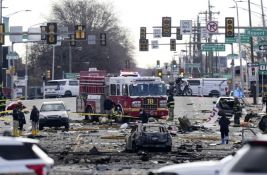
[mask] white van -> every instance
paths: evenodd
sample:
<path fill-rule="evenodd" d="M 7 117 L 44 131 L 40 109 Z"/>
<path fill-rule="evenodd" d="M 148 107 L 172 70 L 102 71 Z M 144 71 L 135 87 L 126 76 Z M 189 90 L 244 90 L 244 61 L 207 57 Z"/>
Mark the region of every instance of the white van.
<path fill-rule="evenodd" d="M 226 91 L 228 87 L 226 78 L 192 78 L 188 79 L 183 79 L 187 81 L 188 81 L 189 84 L 191 89 L 192 89 L 192 95 L 203 96 L 224 96 L 226 95 Z"/>
<path fill-rule="evenodd" d="M 60 79 L 58 80 L 51 80 L 47 81 L 44 90 L 45 88 L 44 94 L 45 92 L 45 97 L 61 97 L 66 96 L 64 97 L 78 96 L 79 94 L 79 80 L 71 79 Z"/>

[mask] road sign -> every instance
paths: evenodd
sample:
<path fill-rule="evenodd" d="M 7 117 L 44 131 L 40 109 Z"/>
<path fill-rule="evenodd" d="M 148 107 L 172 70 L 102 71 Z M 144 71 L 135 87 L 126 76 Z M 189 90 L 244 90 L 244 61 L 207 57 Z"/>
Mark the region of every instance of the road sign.
<path fill-rule="evenodd" d="M 205 51 L 225 51 L 225 45 L 223 44 L 203 44 L 202 47 L 202 49 L 200 50 Z"/>
<path fill-rule="evenodd" d="M 192 20 L 180 20 L 180 24 L 181 34 L 184 35 L 188 35 L 192 34 Z"/>
<path fill-rule="evenodd" d="M 6 59 L 10 60 L 9 59 L 11 60 L 12 59 L 14 59 L 14 60 L 19 58 L 18 54 L 15 52 L 11 52 L 7 54 Z"/>
<path fill-rule="evenodd" d="M 247 67 L 258 67 L 259 65 L 259 63 L 247 63 Z"/>
<path fill-rule="evenodd" d="M 208 38 L 209 35 L 208 32 L 207 28 L 201 28 L 201 38 Z"/>
<path fill-rule="evenodd" d="M 264 63 L 260 63 L 259 66 L 259 71 L 267 71 L 267 64 Z"/>
<path fill-rule="evenodd" d="M 209 22 L 208 22 L 207 26 L 207 30 L 211 33 L 216 33 L 218 30 L 218 22 L 216 21 L 211 21 Z"/>
<path fill-rule="evenodd" d="M 245 29 L 245 34 L 251 36 L 267 36 L 267 29 Z"/>
<path fill-rule="evenodd" d="M 151 48 L 154 49 L 158 49 L 159 48 L 158 41 L 159 40 L 152 40 L 151 43 Z"/>
<path fill-rule="evenodd" d="M 95 45 L 96 43 L 96 36 L 94 35 L 88 35 L 88 45 Z"/>
<path fill-rule="evenodd" d="M 267 45 L 259 45 L 259 50 L 267 50 Z"/>
<path fill-rule="evenodd" d="M 161 38 L 161 29 L 154 29 L 153 32 L 153 37 L 156 38 Z"/>
<path fill-rule="evenodd" d="M 250 43 L 250 36 L 243 33 L 241 34 L 240 35 L 240 42 L 243 43 Z M 235 37 L 225 37 L 225 43 L 238 43 L 238 35 L 235 35 Z"/>

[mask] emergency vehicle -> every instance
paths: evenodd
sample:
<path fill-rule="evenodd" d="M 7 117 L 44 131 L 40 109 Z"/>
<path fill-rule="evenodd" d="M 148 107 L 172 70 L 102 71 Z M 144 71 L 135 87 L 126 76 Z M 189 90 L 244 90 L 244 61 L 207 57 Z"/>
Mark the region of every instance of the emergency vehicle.
<path fill-rule="evenodd" d="M 122 71 L 120 75 L 116 77 L 108 75 L 104 70 L 89 69 L 89 71 L 80 71 L 80 94 L 77 98 L 76 104 L 76 108 L 77 112 L 82 113 L 84 112 L 89 113 L 100 114 L 104 113 L 103 105 L 104 103 L 105 97 L 109 96 L 114 103 L 116 112 L 121 115 L 135 118 L 139 118 L 139 113 L 140 109 L 144 109 L 151 117 L 166 119 L 168 115 L 167 101 L 166 88 L 165 83 L 158 77 L 141 77 L 136 71 L 135 73 L 131 72 L 127 73 Z"/>

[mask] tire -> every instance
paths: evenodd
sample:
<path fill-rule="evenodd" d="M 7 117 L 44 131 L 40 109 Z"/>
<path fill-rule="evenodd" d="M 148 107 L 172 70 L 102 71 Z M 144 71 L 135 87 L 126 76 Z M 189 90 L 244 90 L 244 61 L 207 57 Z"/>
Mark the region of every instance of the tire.
<path fill-rule="evenodd" d="M 189 88 L 185 91 L 185 95 L 188 96 L 192 96 L 192 90 L 193 89 Z"/>
<path fill-rule="evenodd" d="M 66 91 L 64 95 L 66 97 L 72 97 L 72 95 L 71 91 Z"/>
<path fill-rule="evenodd" d="M 209 95 L 211 97 L 220 97 L 220 93 L 218 91 L 214 90 L 210 92 Z"/>

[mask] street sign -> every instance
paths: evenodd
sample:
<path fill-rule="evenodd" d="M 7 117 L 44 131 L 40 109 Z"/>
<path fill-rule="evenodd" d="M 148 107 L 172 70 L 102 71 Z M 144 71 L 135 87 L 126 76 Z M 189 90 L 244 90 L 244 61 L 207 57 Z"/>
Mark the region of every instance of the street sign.
<path fill-rule="evenodd" d="M 181 34 L 184 35 L 188 35 L 192 34 L 192 20 L 180 20 L 180 24 Z"/>
<path fill-rule="evenodd" d="M 267 45 L 259 45 L 259 50 L 267 50 Z"/>
<path fill-rule="evenodd" d="M 208 32 L 207 28 L 201 28 L 201 38 L 208 38 L 209 35 Z"/>
<path fill-rule="evenodd" d="M 240 35 L 240 42 L 243 43 L 250 43 L 250 36 L 243 33 L 241 34 Z M 225 43 L 238 43 L 238 35 L 235 35 L 235 37 L 225 37 Z"/>
<path fill-rule="evenodd" d="M 211 21 L 207 23 L 207 30 L 211 33 L 216 33 L 218 30 L 218 22 L 216 21 Z"/>
<path fill-rule="evenodd" d="M 151 48 L 154 49 L 158 49 L 159 48 L 158 41 L 159 40 L 152 40 L 151 43 Z"/>
<path fill-rule="evenodd" d="M 95 45 L 96 43 L 96 36 L 94 35 L 88 35 L 88 45 Z"/>
<path fill-rule="evenodd" d="M 259 65 L 259 63 L 247 63 L 247 67 L 258 67 Z"/>
<path fill-rule="evenodd" d="M 202 47 L 202 49 L 200 50 L 205 51 L 225 51 L 225 45 L 223 44 L 203 44 Z"/>
<path fill-rule="evenodd" d="M 259 71 L 267 71 L 267 64 L 264 63 L 260 63 L 259 66 Z"/>
<path fill-rule="evenodd" d="M 245 29 L 245 34 L 251 36 L 267 36 L 267 29 Z"/>
<path fill-rule="evenodd" d="M 59 33 L 62 38 L 64 39 L 69 37 L 68 31 L 68 27 L 66 26 L 61 26 L 57 29 L 59 29 Z"/>
<path fill-rule="evenodd" d="M 22 42 L 22 34 L 20 35 L 9 35 L 9 38 L 11 42 L 16 42 L 14 43 L 18 42 Z M 23 27 L 21 26 L 10 26 L 10 32 L 13 33 L 22 33 L 23 31 Z"/>
<path fill-rule="evenodd" d="M 11 52 L 7 54 L 6 59 L 10 60 L 12 59 L 16 60 L 14 59 L 19 59 L 19 57 L 17 53 L 15 52 Z"/>
<path fill-rule="evenodd" d="M 153 37 L 156 38 L 161 38 L 161 29 L 154 29 L 153 32 Z"/>

